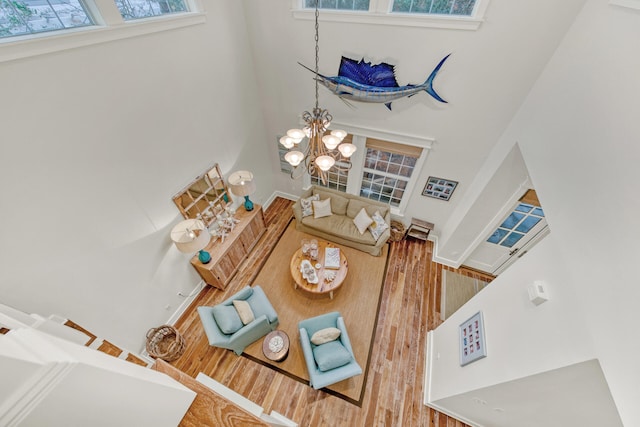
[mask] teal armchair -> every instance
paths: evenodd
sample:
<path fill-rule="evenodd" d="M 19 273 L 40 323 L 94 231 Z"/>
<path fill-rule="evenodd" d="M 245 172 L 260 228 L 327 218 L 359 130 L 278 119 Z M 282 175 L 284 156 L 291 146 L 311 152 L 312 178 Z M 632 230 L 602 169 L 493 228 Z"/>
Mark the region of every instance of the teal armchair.
<path fill-rule="evenodd" d="M 343 319 L 339 312 L 332 312 L 298 322 L 300 339 L 305 361 L 310 377 L 310 385 L 315 389 L 319 389 L 363 373 L 355 358 Z M 340 330 L 340 337 L 334 341 L 317 346 L 310 341 L 314 333 L 325 328 L 336 328 Z M 331 369 L 332 364 L 341 365 Z"/>
<path fill-rule="evenodd" d="M 264 336 L 278 326 L 279 322 L 277 314 L 264 292 L 260 286 L 251 287 L 247 286 L 223 302 L 215 306 L 201 306 L 197 308 L 205 333 L 211 346 L 229 349 L 240 355 L 247 346 Z M 243 300 L 247 301 L 253 312 L 255 319 L 247 325 L 243 325 L 233 305 L 233 300 Z"/>

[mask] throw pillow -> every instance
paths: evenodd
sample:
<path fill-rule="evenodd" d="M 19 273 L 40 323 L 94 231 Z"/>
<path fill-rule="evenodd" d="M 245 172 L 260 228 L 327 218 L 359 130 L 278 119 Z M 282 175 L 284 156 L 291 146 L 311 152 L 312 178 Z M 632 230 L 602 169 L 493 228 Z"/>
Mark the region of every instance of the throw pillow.
<path fill-rule="evenodd" d="M 323 191 L 318 189 L 314 189 L 313 192 L 314 196 L 316 194 L 320 196 L 320 201 L 331 197 L 331 202 L 332 214 L 345 215 L 349 201 L 349 198 L 338 195 L 328 191 Z"/>
<path fill-rule="evenodd" d="M 362 208 L 353 220 L 353 221 L 361 235 L 362 235 L 371 224 L 372 224 L 373 220 L 366 212 L 365 208 Z"/>
<path fill-rule="evenodd" d="M 237 311 L 240 318 L 243 324 L 246 325 L 252 322 L 255 318 L 252 310 L 248 302 L 244 300 L 233 300 L 233 305 Z"/>
<path fill-rule="evenodd" d="M 314 333 L 310 339 L 311 342 L 316 345 L 320 345 L 335 340 L 340 337 L 341 332 L 339 328 L 330 327 L 319 330 Z"/>
<path fill-rule="evenodd" d="M 313 201 L 314 218 L 319 218 L 333 215 L 332 214 L 331 207 L 331 199 L 330 198 L 320 201 Z"/>
<path fill-rule="evenodd" d="M 317 194 L 307 198 L 301 198 L 300 201 L 302 209 L 302 217 L 313 215 L 313 207 L 312 202 L 320 200 L 320 196 Z"/>
<path fill-rule="evenodd" d="M 379 211 L 376 211 L 372 217 L 373 221 L 369 226 L 369 230 L 376 242 L 385 230 L 389 228 L 389 226 L 386 222 L 382 216 Z"/>
<path fill-rule="evenodd" d="M 212 314 L 215 321 L 218 326 L 223 333 L 229 335 L 235 333 L 243 327 L 243 324 L 235 308 L 227 305 L 219 305 L 212 308 Z"/>
<path fill-rule="evenodd" d="M 330 341 L 330 342 L 317 346 L 312 350 L 318 369 L 323 372 L 343 366 L 351 362 L 352 356 L 346 348 L 342 344 L 340 341 Z"/>

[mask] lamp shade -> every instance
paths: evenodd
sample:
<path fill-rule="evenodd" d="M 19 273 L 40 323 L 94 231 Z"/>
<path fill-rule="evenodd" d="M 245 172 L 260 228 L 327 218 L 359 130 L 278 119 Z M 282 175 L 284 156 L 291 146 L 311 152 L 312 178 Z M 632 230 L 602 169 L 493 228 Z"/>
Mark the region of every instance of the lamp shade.
<path fill-rule="evenodd" d="M 326 135 L 322 137 L 322 140 L 324 144 L 329 150 L 333 150 L 334 149 L 340 144 L 341 140 L 340 138 L 334 135 Z"/>
<path fill-rule="evenodd" d="M 253 179 L 253 174 L 248 171 L 236 171 L 231 174 L 228 179 L 228 182 L 232 192 L 239 196 L 247 196 L 254 193 L 256 189 L 255 181 Z"/>
<path fill-rule="evenodd" d="M 296 142 L 300 142 L 305 136 L 305 132 L 303 130 L 299 129 L 289 129 L 287 132 L 287 136 L 291 137 L 293 139 L 298 141 Z"/>
<path fill-rule="evenodd" d="M 330 133 L 335 136 L 339 138 L 341 140 L 345 138 L 347 134 L 347 132 L 343 130 L 332 130 Z"/>
<path fill-rule="evenodd" d="M 186 253 L 195 253 L 205 248 L 209 244 L 211 237 L 209 232 L 202 221 L 197 219 L 188 219 L 177 224 L 171 231 L 171 239 L 175 244 L 179 251 Z"/>
<path fill-rule="evenodd" d="M 315 161 L 316 165 L 323 171 L 327 171 L 335 164 L 335 160 L 332 157 L 324 155 L 316 158 Z"/>
<path fill-rule="evenodd" d="M 354 144 L 348 143 L 343 143 L 338 146 L 338 149 L 344 157 L 348 158 L 356 151 L 356 147 Z"/>
<path fill-rule="evenodd" d="M 288 149 L 292 148 L 295 144 L 294 139 L 288 136 L 284 136 L 279 139 L 280 142 L 284 147 Z"/>
<path fill-rule="evenodd" d="M 304 159 L 304 155 L 302 152 L 298 151 L 291 151 L 286 153 L 284 157 L 286 161 L 295 167 L 295 166 L 299 165 L 302 160 Z"/>

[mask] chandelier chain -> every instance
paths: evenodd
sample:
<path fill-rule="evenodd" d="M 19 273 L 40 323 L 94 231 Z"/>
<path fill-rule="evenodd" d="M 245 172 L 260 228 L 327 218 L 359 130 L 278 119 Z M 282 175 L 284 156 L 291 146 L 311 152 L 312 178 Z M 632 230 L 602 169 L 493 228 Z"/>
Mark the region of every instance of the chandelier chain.
<path fill-rule="evenodd" d="M 315 80 L 315 108 L 318 109 L 319 107 L 319 85 L 317 76 L 319 72 L 319 1 L 321 0 L 316 0 L 315 7 L 315 75 L 316 73 Z"/>
<path fill-rule="evenodd" d="M 305 172 L 312 176 L 317 176 L 326 185 L 328 181 L 328 169 L 345 173 L 350 170 L 352 165 L 349 158 L 355 150 L 355 146 L 351 143 L 341 144 L 342 139 L 347 135 L 345 131 L 333 131 L 342 136 L 337 137 L 333 135 L 327 136 L 332 143 L 323 141 L 325 134 L 333 119 L 328 110 L 320 108 L 319 103 L 319 0 L 315 0 L 315 107 L 310 111 L 303 111 L 302 118 L 306 125 L 303 130 L 292 129 L 287 132 L 288 137 L 282 137 L 280 142 L 287 148 L 291 148 L 302 140 L 303 136 L 307 137 L 308 143 L 303 153 L 297 150 L 291 151 L 285 155 L 285 159 L 294 167 L 291 171 L 291 178 L 300 178 Z M 334 151 L 339 144 L 338 150 Z"/>

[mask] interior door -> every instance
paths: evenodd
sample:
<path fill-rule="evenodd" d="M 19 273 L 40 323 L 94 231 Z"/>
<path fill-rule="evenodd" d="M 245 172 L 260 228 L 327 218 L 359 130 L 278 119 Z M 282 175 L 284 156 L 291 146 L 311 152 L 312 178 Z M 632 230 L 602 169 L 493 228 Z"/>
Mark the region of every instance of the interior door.
<path fill-rule="evenodd" d="M 496 275 L 505 270 L 509 265 L 522 256 L 541 239 L 549 233 L 549 231 L 544 212 L 532 189 L 526 194 L 486 239 L 483 243 L 480 244 L 465 263 L 465 265 Z"/>

